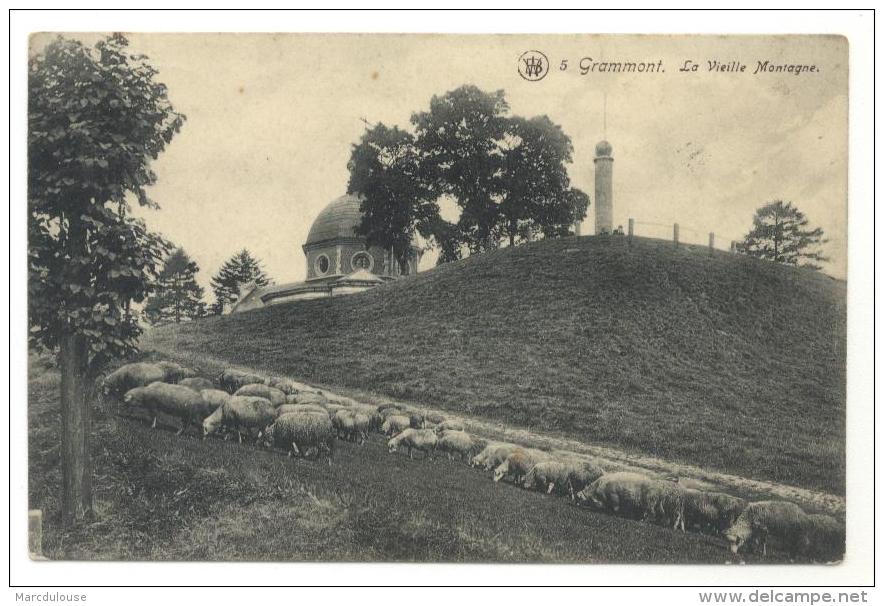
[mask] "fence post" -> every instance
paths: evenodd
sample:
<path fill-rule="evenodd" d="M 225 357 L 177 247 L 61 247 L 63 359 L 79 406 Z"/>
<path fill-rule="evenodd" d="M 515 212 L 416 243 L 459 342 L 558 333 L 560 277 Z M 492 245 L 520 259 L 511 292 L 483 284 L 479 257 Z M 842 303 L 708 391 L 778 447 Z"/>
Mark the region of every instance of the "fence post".
<path fill-rule="evenodd" d="M 710 254 L 714 249 L 715 239 L 714 232 L 710 232 L 709 235 L 709 244 Z"/>
<path fill-rule="evenodd" d="M 679 242 L 679 224 L 674 222 L 673 227 L 673 238 L 674 246 L 678 248 Z"/>
<path fill-rule="evenodd" d="M 737 242 L 733 240 L 732 240 L 730 244 L 730 251 L 732 254 L 736 254 L 737 250 Z"/>

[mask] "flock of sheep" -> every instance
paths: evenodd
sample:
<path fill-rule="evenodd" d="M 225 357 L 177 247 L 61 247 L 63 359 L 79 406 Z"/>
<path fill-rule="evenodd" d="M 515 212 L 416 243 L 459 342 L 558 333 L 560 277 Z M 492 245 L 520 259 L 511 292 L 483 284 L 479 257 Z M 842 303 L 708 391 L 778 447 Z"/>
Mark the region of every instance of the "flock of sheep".
<path fill-rule="evenodd" d="M 194 426 L 204 436 L 223 433 L 225 438 L 235 435 L 241 443 L 244 435 L 267 448 L 280 449 L 288 454 L 310 458 L 325 457 L 330 465 L 337 439 L 363 444 L 370 432 L 380 432 L 388 436 L 388 452 L 422 453 L 425 458 L 439 451 L 493 474 L 494 482 L 505 481 L 530 489 L 567 497 L 577 505 L 655 523 L 683 531 L 687 528 L 724 535 L 733 553 L 749 551 L 766 554 L 768 539 L 791 556 L 826 562 L 842 559 L 845 541 L 843 524 L 828 515 L 806 513 L 797 505 L 784 501 L 749 502 L 728 494 L 688 488 L 671 479 L 656 478 L 633 471 L 607 469 L 575 453 L 545 451 L 502 442 L 490 442 L 467 433 L 461 423 L 434 413 L 425 415 L 398 404 L 368 405 L 283 378 L 265 377 L 236 370 L 225 370 L 215 379 L 219 387 L 195 371 L 172 362 L 126 364 L 103 379 L 103 393 L 120 397 L 127 406 L 137 406 L 150 413 L 155 428 L 159 412 L 180 420 L 179 435 Z"/>

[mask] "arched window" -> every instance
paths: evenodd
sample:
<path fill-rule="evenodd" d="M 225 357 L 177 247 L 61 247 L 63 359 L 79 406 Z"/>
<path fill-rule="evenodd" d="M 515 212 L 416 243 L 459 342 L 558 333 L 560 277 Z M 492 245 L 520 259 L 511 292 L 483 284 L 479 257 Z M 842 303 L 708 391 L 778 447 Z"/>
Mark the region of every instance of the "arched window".
<path fill-rule="evenodd" d="M 351 266 L 355 271 L 362 270 L 371 271 L 373 267 L 374 261 L 371 255 L 364 251 L 360 251 L 351 256 Z"/>
<path fill-rule="evenodd" d="M 320 254 L 316 259 L 314 264 L 314 268 L 317 274 L 322 275 L 326 274 L 329 270 L 330 266 L 330 262 L 328 257 L 324 254 Z"/>

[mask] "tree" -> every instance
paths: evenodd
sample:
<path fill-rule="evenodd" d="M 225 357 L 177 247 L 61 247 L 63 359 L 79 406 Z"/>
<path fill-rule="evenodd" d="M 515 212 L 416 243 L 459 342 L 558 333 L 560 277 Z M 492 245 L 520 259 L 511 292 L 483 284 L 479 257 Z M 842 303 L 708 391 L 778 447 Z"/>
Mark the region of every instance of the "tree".
<path fill-rule="evenodd" d="M 401 267 L 406 267 L 412 255 L 412 248 L 416 233 L 430 238 L 433 218 L 439 215 L 439 207 L 431 198 L 422 169 L 423 165 L 412 135 L 395 127 L 391 128 L 379 123 L 364 134 L 359 144 L 353 146 L 348 167 L 350 174 L 348 193 L 361 195 L 362 219 L 355 232 L 365 237 L 368 245 L 393 251 Z"/>
<path fill-rule="evenodd" d="M 498 207 L 502 191 L 503 155 L 499 147 L 506 134 L 508 105 L 501 90 L 487 93 L 472 85 L 466 85 L 440 96 L 432 96 L 429 111 L 414 114 L 411 119 L 416 131 L 416 145 L 423 155 L 426 164 L 425 173 L 437 195 L 450 194 L 462 210 L 457 225 L 462 241 L 472 253 L 495 248 L 499 245 L 501 216 Z"/>
<path fill-rule="evenodd" d="M 247 249 L 242 249 L 226 261 L 212 279 L 211 284 L 216 300 L 212 307 L 212 313 L 219 314 L 223 312 L 224 306 L 236 302 L 242 294 L 240 290 L 242 286 L 254 282 L 256 286 L 261 287 L 268 285 L 270 280 L 262 269 L 259 261 L 253 257 Z"/>
<path fill-rule="evenodd" d="M 588 196 L 579 190 L 571 189 L 566 164 L 571 163 L 573 148 L 570 138 L 546 116 L 528 119 L 517 117 L 509 118 L 506 123 L 507 136 L 502 147 L 503 165 L 501 180 L 502 201 L 499 206 L 502 230 L 512 247 L 518 240 L 530 240 L 541 234 L 545 237 L 556 237 L 571 234 L 574 223 L 585 216 L 589 201 Z"/>
<path fill-rule="evenodd" d="M 829 260 L 820 252 L 820 247 L 827 242 L 821 228 L 808 229 L 808 221 L 804 214 L 789 202 L 777 200 L 767 204 L 756 211 L 751 231 L 745 236 L 740 248 L 747 255 L 790 265 L 799 265 L 816 269 L 821 269 L 817 262 L 823 262 Z"/>
<path fill-rule="evenodd" d="M 170 321 L 179 323 L 184 319 L 192 320 L 205 315 L 206 307 L 203 301 L 204 291 L 196 281 L 196 275 L 199 271 L 198 265 L 190 259 L 182 248 L 177 248 L 166 258 L 162 269 L 159 274 L 155 292 L 149 296 L 144 312 L 146 317 L 151 324 L 158 324 Z"/>
<path fill-rule="evenodd" d="M 32 346 L 56 352 L 61 370 L 62 446 L 62 522 L 68 526 L 92 512 L 91 467 L 89 458 L 90 406 L 87 397 L 101 368 L 110 360 L 134 352 L 141 330 L 130 303 L 143 301 L 149 293 L 168 245 L 161 237 L 148 231 L 143 222 L 127 216 L 133 199 L 143 206 L 158 208 L 145 191 L 157 179 L 150 166 L 181 127 L 186 117 L 172 109 L 165 86 L 154 79 L 157 73 L 144 56 L 128 54 L 126 37 L 116 33 L 91 47 L 59 37 L 30 58 L 28 68 L 28 197 L 29 341 Z"/>

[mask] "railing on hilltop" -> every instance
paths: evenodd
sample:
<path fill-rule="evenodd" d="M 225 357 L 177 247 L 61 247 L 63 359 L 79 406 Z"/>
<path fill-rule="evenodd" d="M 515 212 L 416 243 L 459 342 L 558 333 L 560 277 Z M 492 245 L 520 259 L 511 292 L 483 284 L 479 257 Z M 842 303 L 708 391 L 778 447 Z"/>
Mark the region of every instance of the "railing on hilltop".
<path fill-rule="evenodd" d="M 647 221 L 639 221 L 630 217 L 628 221 L 627 232 L 624 234 L 622 226 L 614 230 L 615 234 L 626 235 L 630 239 L 637 235 L 636 230 L 637 226 L 642 228 L 642 236 L 663 239 L 671 239 L 675 248 L 682 245 L 702 246 L 704 242 L 709 251 L 719 250 L 738 253 L 737 245 L 739 240 L 718 236 L 713 232 L 703 232 L 681 223 L 666 224 Z"/>

